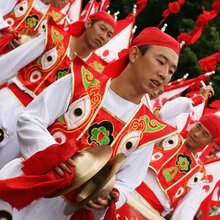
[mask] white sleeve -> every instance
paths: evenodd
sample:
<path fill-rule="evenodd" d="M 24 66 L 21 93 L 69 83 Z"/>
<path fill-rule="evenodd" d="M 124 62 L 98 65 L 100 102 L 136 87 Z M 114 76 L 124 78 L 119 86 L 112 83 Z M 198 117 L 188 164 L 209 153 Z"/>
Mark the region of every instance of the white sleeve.
<path fill-rule="evenodd" d="M 195 215 L 197 212 L 198 208 L 199 208 L 201 203 L 203 200 L 208 194 L 202 189 L 204 185 L 203 184 L 205 183 L 201 183 L 199 184 L 188 192 L 179 202 L 176 208 L 173 213 L 171 220 L 193 220 Z"/>
<path fill-rule="evenodd" d="M 4 19 L 0 10 L 0 30 L 5 29 L 3 28 L 9 27 L 9 25 Z"/>
<path fill-rule="evenodd" d="M 3 17 L 4 16 L 13 10 L 17 2 L 17 0 L 1 0 L 0 3 L 0 13 Z"/>
<path fill-rule="evenodd" d="M 72 76 L 73 75 L 69 74 L 55 82 L 46 89 L 39 95 L 26 107 L 26 111 L 20 115 L 17 124 L 17 129 L 18 139 L 22 154 L 26 158 L 31 156 L 38 151 L 46 149 L 49 146 L 56 143 L 53 137 L 46 128 L 50 125 L 67 110 L 72 93 Z"/>
<path fill-rule="evenodd" d="M 132 193 L 135 189 L 135 188 L 139 186 L 144 179 L 150 162 L 153 150 L 154 144 L 149 144 L 135 151 L 128 156 L 124 161 L 121 168 L 120 169 L 116 176 L 116 182 L 114 187 L 119 190 L 120 196 L 119 195 L 119 200 L 116 204 L 117 209 L 121 207 L 127 200 L 130 193 Z"/>
<path fill-rule="evenodd" d="M 163 121 L 168 121 L 173 118 L 178 116 L 179 115 L 183 113 L 191 113 L 193 110 L 192 100 L 190 98 L 184 97 L 178 97 L 173 100 L 166 102 L 162 107 L 158 115 L 160 119 L 165 120 Z"/>
<path fill-rule="evenodd" d="M 192 100 L 190 98 L 184 97 L 178 97 L 173 100 L 166 102 L 162 107 L 158 115 L 159 118 L 167 123 L 172 126 L 177 128 L 181 131 L 185 124 L 188 116 L 193 110 Z"/>
<path fill-rule="evenodd" d="M 28 64 L 43 53 L 45 45 L 45 33 L 42 33 L 41 35 L 30 41 L 5 54 L 0 57 L 0 84 L 7 82 L 9 79 L 17 75 L 17 74 L 20 69 Z"/>

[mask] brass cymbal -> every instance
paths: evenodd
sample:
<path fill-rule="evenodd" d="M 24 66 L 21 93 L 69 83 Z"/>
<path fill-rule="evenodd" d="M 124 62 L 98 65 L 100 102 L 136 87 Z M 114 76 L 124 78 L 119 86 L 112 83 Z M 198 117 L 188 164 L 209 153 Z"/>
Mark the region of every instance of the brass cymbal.
<path fill-rule="evenodd" d="M 97 198 L 97 197 L 106 198 L 107 196 L 112 190 L 114 186 L 115 180 L 115 175 L 120 168 L 125 156 L 123 153 L 120 153 L 115 156 L 109 160 L 109 161 L 100 171 L 89 180 L 80 187 L 72 199 L 72 203 L 73 202 L 75 207 L 73 207 L 70 202 L 67 204 L 64 210 L 64 214 L 67 215 L 71 214 L 72 212 L 76 210 L 76 206 L 78 209 L 80 208 L 87 204 L 89 200 L 93 200 Z"/>
<path fill-rule="evenodd" d="M 109 160 L 111 156 L 112 152 L 112 148 L 108 145 L 100 145 L 98 146 L 85 148 L 81 151 L 80 152 L 75 154 L 72 158 L 75 164 L 75 172 L 72 184 L 70 186 L 63 190 L 55 194 L 49 197 L 53 197 L 63 195 L 77 188 L 86 182 L 91 178 L 99 171 L 103 168 L 103 167 Z"/>
<path fill-rule="evenodd" d="M 33 37 L 29 35 L 25 34 L 23 34 L 18 38 L 17 42 L 18 41 L 20 45 L 21 45 L 33 39 Z"/>

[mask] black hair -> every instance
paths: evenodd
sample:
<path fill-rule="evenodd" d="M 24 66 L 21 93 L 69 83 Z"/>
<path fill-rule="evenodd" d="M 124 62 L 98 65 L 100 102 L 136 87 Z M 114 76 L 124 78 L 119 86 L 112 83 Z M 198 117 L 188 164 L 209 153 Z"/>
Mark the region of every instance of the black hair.
<path fill-rule="evenodd" d="M 139 49 L 142 56 L 145 55 L 146 51 L 150 48 L 150 45 L 140 45 L 142 46 L 138 46 L 138 50 Z"/>

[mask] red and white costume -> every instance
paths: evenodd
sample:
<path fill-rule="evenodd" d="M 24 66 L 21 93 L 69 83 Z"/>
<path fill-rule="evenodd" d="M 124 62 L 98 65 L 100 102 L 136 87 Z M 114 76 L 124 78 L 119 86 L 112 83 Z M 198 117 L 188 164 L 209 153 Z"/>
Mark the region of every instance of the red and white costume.
<path fill-rule="evenodd" d="M 119 201 L 116 205 L 118 209 L 126 200 L 127 195 L 135 189 L 142 181 L 145 175 L 151 156 L 155 140 L 174 134 L 176 130 L 170 127 L 158 119 L 148 109 L 145 104 L 141 103 L 137 105 L 126 100 L 116 95 L 109 87 L 111 80 L 103 74 L 93 73 L 89 68 L 84 65 L 79 68 L 73 65 L 74 75 L 69 74 L 56 82 L 45 90 L 30 103 L 27 107 L 27 112 L 20 117 L 18 123 L 18 135 L 23 156 L 27 158 L 42 150 L 46 149 L 52 145 L 57 144 L 56 140 L 62 143 L 75 138 L 78 145 L 81 148 L 88 145 L 92 146 L 98 144 L 110 144 L 113 149 L 113 156 L 121 152 L 125 153 L 126 158 L 116 176 L 116 182 L 114 187 L 118 189 L 120 193 Z M 25 208 L 19 211 L 3 201 L 0 202 L 0 208 L 12 213 L 14 219 L 21 220 L 30 218 L 33 219 L 55 219 L 53 220 L 69 219 L 71 216 L 64 216 L 63 211 L 66 203 L 64 197 L 56 197 L 49 199 L 41 198 L 33 202 Z M 6 165 L 1 171 L 1 179 L 22 175 L 21 165 L 22 159 L 15 159 Z M 102 219 L 104 211 L 95 212 L 96 219 Z M 16 204 L 16 195 L 10 190 Z M 1 191 L 0 196 L 2 199 L 5 191 Z M 2 189 L 4 180 L 3 179 L 0 183 Z M 49 127 L 49 131 L 45 128 Z M 26 192 L 31 194 L 31 191 Z"/>
<path fill-rule="evenodd" d="M 13 159 L 18 155 L 19 151 L 16 133 L 16 125 L 19 114 L 23 112 L 25 107 L 41 92 L 52 83 L 70 72 L 70 67 L 71 59 L 69 55 L 69 44 L 72 36 L 67 32 L 64 31 L 52 21 L 50 21 L 46 32 L 48 34 L 43 33 L 38 37 L 20 46 L 14 50 L 0 57 L 0 66 L 2 70 L 0 74 L 1 79 L 0 83 L 3 83 L 10 79 L 3 89 L 0 90 L 1 105 L 0 114 L 1 112 L 0 127 L 3 138 L 0 143 L 0 167 L 1 167 L 12 159 Z M 93 62 L 89 58 L 87 62 Z"/>

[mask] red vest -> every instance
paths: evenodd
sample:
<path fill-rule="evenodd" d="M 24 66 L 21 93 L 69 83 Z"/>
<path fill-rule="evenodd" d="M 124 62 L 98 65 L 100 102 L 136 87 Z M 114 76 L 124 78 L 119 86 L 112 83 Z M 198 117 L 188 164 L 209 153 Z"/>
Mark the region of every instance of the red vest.
<path fill-rule="evenodd" d="M 204 166 L 200 159 L 196 159 L 192 153 L 183 145 L 183 140 L 180 134 L 177 134 L 164 140 L 155 145 L 153 154 L 152 155 L 152 159 L 149 166 L 156 174 L 158 182 L 161 188 L 169 199 L 171 206 L 175 206 L 180 199 L 193 187 L 201 181 L 209 180 L 206 175 L 206 171 Z"/>
<path fill-rule="evenodd" d="M 37 30 L 43 22 L 43 21 L 47 20 L 48 16 L 51 16 L 56 23 L 60 22 L 66 15 L 61 13 L 58 9 L 55 9 L 51 4 L 48 8 L 47 13 L 43 14 L 39 11 L 37 11 L 34 7 L 34 0 L 26 0 L 25 2 L 22 0 L 17 0 L 17 3 L 13 10 L 8 14 L 4 16 L 4 20 L 13 28 L 13 30 L 17 31 L 22 34 L 26 34 L 31 32 Z"/>
<path fill-rule="evenodd" d="M 157 118 L 145 105 L 141 105 L 131 119 L 126 124 L 103 107 L 103 99 L 105 96 L 111 80 L 106 76 L 95 71 L 77 57 L 74 59 L 73 72 L 73 97 L 66 113 L 59 118 L 49 129 L 49 130 L 58 142 L 63 143 L 68 139 L 75 138 L 78 142 L 77 146 L 83 146 L 107 144 L 113 146 L 113 155 L 123 152 L 127 155 L 129 154 L 138 148 L 177 132 L 177 131 Z"/>
<path fill-rule="evenodd" d="M 65 75 L 69 73 L 70 64 L 70 60 L 68 56 L 66 56 L 68 47 L 70 42 L 70 34 L 66 32 L 61 29 L 50 19 L 47 31 L 47 42 L 46 47 L 43 54 L 21 69 L 18 74 L 18 78 L 21 82 L 29 91 L 35 95 L 37 95 L 41 92 L 48 86 L 55 81 Z"/>

